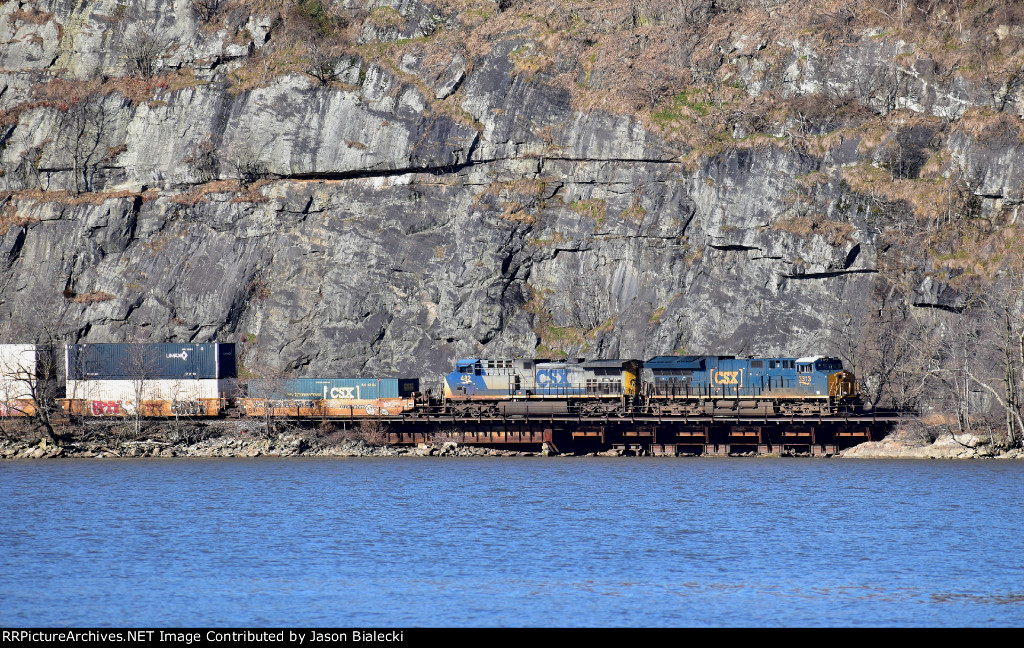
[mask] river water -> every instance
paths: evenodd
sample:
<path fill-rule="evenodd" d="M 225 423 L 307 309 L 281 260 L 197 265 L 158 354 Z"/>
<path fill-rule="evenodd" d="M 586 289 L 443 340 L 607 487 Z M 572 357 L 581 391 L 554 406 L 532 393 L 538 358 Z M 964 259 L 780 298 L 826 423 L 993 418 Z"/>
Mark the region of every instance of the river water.
<path fill-rule="evenodd" d="M 291 459 L 38 460 L 0 463 L 3 522 L 0 528 L 0 626 L 263 626 L 404 627 L 415 626 L 1024 626 L 1024 462 L 974 461 L 969 462 L 722 458 L 459 458 Z"/>

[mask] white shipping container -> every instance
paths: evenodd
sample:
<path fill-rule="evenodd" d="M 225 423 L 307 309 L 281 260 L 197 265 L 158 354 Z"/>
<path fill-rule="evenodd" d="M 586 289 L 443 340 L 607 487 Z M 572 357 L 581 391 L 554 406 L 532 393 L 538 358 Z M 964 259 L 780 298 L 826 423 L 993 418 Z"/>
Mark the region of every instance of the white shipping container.
<path fill-rule="evenodd" d="M 211 379 L 190 380 L 186 379 L 161 379 L 142 381 L 142 388 L 141 392 L 143 401 L 193 401 L 201 399 L 215 399 L 226 393 L 230 381 Z M 73 400 L 79 400 L 134 403 L 137 397 L 138 382 L 131 380 L 68 380 L 66 384 L 66 398 Z"/>
<path fill-rule="evenodd" d="M 0 401 L 7 402 L 15 400 L 32 398 L 31 385 L 36 376 L 37 356 L 36 344 L 0 344 Z"/>

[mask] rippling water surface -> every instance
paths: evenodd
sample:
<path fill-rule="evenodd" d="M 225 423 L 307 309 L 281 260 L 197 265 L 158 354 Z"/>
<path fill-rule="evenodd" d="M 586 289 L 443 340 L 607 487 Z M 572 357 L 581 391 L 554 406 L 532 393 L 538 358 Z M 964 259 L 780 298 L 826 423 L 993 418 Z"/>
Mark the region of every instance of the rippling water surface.
<path fill-rule="evenodd" d="M 1024 462 L 916 462 L 804 459 L 388 458 L 368 459 L 41 461 L 0 463 L 3 521 L 0 527 L 0 625 L 6 626 L 820 626 L 1019 626 L 1024 624 Z"/>

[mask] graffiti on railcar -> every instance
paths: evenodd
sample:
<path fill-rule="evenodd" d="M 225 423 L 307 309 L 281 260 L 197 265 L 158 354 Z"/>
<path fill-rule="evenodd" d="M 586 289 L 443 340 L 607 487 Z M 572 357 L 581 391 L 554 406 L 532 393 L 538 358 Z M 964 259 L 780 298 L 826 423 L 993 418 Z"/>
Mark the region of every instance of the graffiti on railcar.
<path fill-rule="evenodd" d="M 204 416 L 206 413 L 206 404 L 200 401 L 173 401 L 171 404 L 171 414 L 177 416 Z"/>
<path fill-rule="evenodd" d="M 122 412 L 121 401 L 105 401 L 93 400 L 91 403 L 91 411 L 93 416 L 99 416 L 120 415 Z"/>

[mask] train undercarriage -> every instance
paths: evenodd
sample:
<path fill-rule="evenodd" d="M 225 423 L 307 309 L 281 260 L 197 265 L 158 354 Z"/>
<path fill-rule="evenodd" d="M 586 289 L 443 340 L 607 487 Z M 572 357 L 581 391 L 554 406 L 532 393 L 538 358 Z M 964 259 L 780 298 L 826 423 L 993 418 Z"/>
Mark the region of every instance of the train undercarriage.
<path fill-rule="evenodd" d="M 548 415 L 579 416 L 584 418 L 621 417 L 633 415 L 647 415 L 672 417 L 687 416 L 746 416 L 753 417 L 776 416 L 818 416 L 853 410 L 850 405 L 839 405 L 831 399 L 797 399 L 677 398 L 670 399 L 621 397 L 613 399 L 521 400 L 447 400 L 441 408 L 442 412 L 465 418 L 522 417 L 540 417 Z"/>

